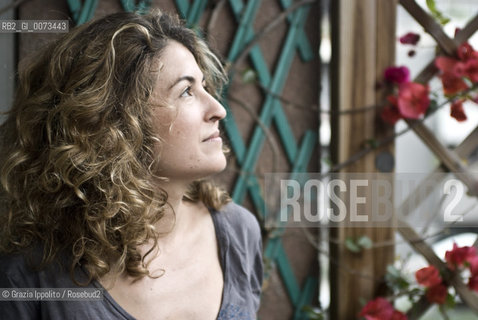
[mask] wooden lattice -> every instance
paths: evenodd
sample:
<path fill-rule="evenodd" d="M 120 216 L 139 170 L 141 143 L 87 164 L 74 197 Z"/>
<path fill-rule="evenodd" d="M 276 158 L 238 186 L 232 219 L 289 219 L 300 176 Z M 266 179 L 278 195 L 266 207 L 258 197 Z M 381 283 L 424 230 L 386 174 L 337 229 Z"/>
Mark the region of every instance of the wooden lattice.
<path fill-rule="evenodd" d="M 446 171 L 453 173 L 469 190 L 469 195 L 478 196 L 477 186 L 470 169 L 472 157 L 478 146 L 478 127 L 454 150 L 445 147 L 425 125 L 422 120 L 405 120 L 409 128 L 400 132 L 387 132 L 381 121 L 376 121 L 378 105 L 382 105 L 387 92 L 386 88 L 377 89 L 376 83 L 383 78 L 383 70 L 394 63 L 396 5 L 400 4 L 436 41 L 440 55 L 455 56 L 458 47 L 478 30 L 478 14 L 452 38 L 448 37 L 439 24 L 413 0 L 383 0 L 355 1 L 331 1 L 332 41 L 331 85 L 332 131 L 331 153 L 334 161 L 331 172 L 342 170 L 346 172 L 373 172 L 380 171 L 375 161 L 380 154 L 390 155 L 393 151 L 390 145 L 400 133 L 412 130 L 442 163 L 434 172 Z M 381 244 L 393 245 L 397 230 L 411 247 L 438 269 L 445 269 L 445 264 L 407 221 L 399 220 L 397 224 L 386 228 L 359 227 L 355 228 L 342 227 L 330 230 L 330 265 L 331 297 L 330 314 L 332 319 L 355 319 L 363 305 L 359 302 L 360 298 L 368 300 L 374 296 L 386 294 L 381 283 L 385 274 L 384 266 L 393 262 L 393 250 L 382 250 Z M 463 302 L 473 311 L 478 312 L 478 295 L 472 293 L 456 274 L 445 280 L 452 285 Z M 355 255 L 344 248 L 346 239 L 366 235 L 378 245 Z M 432 60 L 419 74 L 414 82 L 428 83 L 439 72 Z M 421 299 L 410 312 L 410 319 L 417 319 L 431 306 L 426 299 Z M 374 146 L 366 145 L 365 141 L 374 141 Z M 377 141 L 376 137 L 384 137 Z"/>
<path fill-rule="evenodd" d="M 440 161 L 442 165 L 434 171 L 436 172 L 446 170 L 453 173 L 468 188 L 468 192 L 474 196 L 478 196 L 478 189 L 469 168 L 462 159 L 468 159 L 470 155 L 478 146 L 478 127 L 454 150 L 451 150 L 440 143 L 433 133 L 421 122 L 417 120 L 406 120 L 407 123 L 418 136 L 432 151 Z M 454 56 L 459 45 L 465 41 L 478 30 L 478 14 L 461 30 L 456 35 L 453 39 L 447 36 L 439 24 L 429 15 L 413 0 L 400 0 L 400 3 L 408 12 L 424 29 L 428 33 L 434 38 L 441 49 L 447 55 Z M 398 230 L 402 236 L 407 242 L 431 264 L 441 270 L 445 267 L 444 263 L 414 230 L 409 224 L 400 219 Z M 457 275 L 450 279 L 450 283 L 467 306 L 478 313 L 478 296 L 470 291 Z M 439 71 L 431 61 L 414 80 L 420 82 L 427 82 Z M 416 319 L 427 310 L 430 305 L 423 298 L 411 313 L 411 319 Z"/>

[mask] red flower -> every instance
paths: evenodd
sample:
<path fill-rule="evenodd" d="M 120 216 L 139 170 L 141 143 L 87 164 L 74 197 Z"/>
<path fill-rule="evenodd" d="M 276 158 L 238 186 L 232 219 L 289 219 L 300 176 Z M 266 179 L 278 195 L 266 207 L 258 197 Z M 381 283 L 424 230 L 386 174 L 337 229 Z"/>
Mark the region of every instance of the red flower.
<path fill-rule="evenodd" d="M 432 303 L 443 304 L 445 303 L 447 295 L 447 287 L 442 284 L 439 284 L 434 286 L 427 289 L 426 293 L 426 297 L 428 301 Z"/>
<path fill-rule="evenodd" d="M 472 276 L 478 276 L 478 256 L 473 256 L 475 257 L 470 258 L 468 262 L 470 266 L 470 271 Z"/>
<path fill-rule="evenodd" d="M 394 106 L 387 106 L 382 110 L 381 115 L 382 120 L 391 125 L 393 125 L 399 120 L 402 118 L 398 109 Z"/>
<path fill-rule="evenodd" d="M 476 249 L 473 247 L 466 246 L 464 247 L 458 247 L 455 242 L 451 251 L 446 251 L 445 255 L 445 259 L 449 268 L 453 271 L 458 265 L 458 267 L 462 265 L 463 265 L 464 261 L 469 262 L 477 256 Z"/>
<path fill-rule="evenodd" d="M 478 292 L 478 275 L 473 275 L 475 276 L 470 277 L 468 283 L 468 285 L 469 289 L 474 291 Z"/>
<path fill-rule="evenodd" d="M 384 75 L 385 80 L 388 82 L 398 84 L 409 82 L 410 78 L 410 73 L 408 68 L 404 66 L 399 66 L 401 67 L 389 67 L 385 70 Z"/>
<path fill-rule="evenodd" d="M 451 74 L 453 77 L 460 78 L 464 75 L 465 65 L 465 63 L 461 62 L 460 61 L 456 59 L 443 56 L 440 56 L 435 59 L 435 66 L 445 74 Z"/>
<path fill-rule="evenodd" d="M 465 113 L 463 107 L 463 103 L 464 101 L 465 100 L 461 99 L 453 102 L 451 106 L 451 111 L 450 113 L 451 117 L 455 118 L 458 122 L 462 122 L 467 120 L 467 117 Z"/>
<path fill-rule="evenodd" d="M 398 104 L 398 108 L 402 116 L 408 118 L 414 119 L 418 119 L 421 115 L 425 113 L 428 108 L 430 104 L 429 93 L 429 87 L 418 83 L 412 82 L 400 84 L 399 91 Z"/>
<path fill-rule="evenodd" d="M 472 101 L 477 104 L 478 104 L 478 94 L 474 95 L 472 95 L 470 99 Z"/>
<path fill-rule="evenodd" d="M 390 104 L 388 105 L 382 110 L 381 115 L 382 120 L 392 125 L 394 125 L 398 120 L 402 118 L 402 117 L 398 109 L 397 104 L 398 104 L 397 97 L 393 95 L 389 95 L 387 98 Z"/>
<path fill-rule="evenodd" d="M 472 82 L 478 82 L 478 58 L 476 59 L 470 59 L 465 63 L 464 70 L 465 76 L 469 78 Z"/>
<path fill-rule="evenodd" d="M 407 44 L 416 45 L 420 39 L 420 35 L 412 32 L 408 32 L 408 33 L 404 35 L 399 38 L 400 43 L 405 44 Z"/>
<path fill-rule="evenodd" d="M 432 265 L 427 267 L 426 267 L 419 270 L 415 273 L 415 276 L 418 283 L 426 287 L 430 287 L 441 284 L 442 280 L 438 270 L 433 266 Z"/>
<path fill-rule="evenodd" d="M 460 60 L 464 61 L 468 61 L 470 59 L 477 59 L 478 57 L 478 52 L 474 50 L 472 46 L 467 42 L 465 42 L 459 46 L 457 50 L 457 54 Z"/>
<path fill-rule="evenodd" d="M 368 302 L 362 309 L 359 315 L 360 317 L 364 317 L 367 320 L 381 320 L 390 319 L 394 313 L 394 309 L 390 302 L 384 298 L 379 297 L 375 299 Z"/>
<path fill-rule="evenodd" d="M 450 73 L 444 73 L 441 77 L 442 82 L 445 95 L 453 95 L 461 92 L 468 89 L 467 85 L 461 78 L 457 77 Z"/>
<path fill-rule="evenodd" d="M 406 320 L 408 319 L 406 315 L 399 311 L 395 310 L 393 313 L 391 318 L 389 319 L 392 320 Z"/>

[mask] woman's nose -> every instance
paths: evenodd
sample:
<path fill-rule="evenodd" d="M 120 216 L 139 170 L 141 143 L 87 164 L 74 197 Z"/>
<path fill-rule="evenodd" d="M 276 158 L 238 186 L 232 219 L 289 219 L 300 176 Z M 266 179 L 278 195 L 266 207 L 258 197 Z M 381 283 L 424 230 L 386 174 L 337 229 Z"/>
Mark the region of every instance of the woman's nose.
<path fill-rule="evenodd" d="M 225 118 L 227 113 L 226 110 L 219 101 L 214 98 L 213 96 L 209 95 L 209 101 L 208 103 L 209 105 L 208 120 L 213 121 L 221 120 L 221 119 Z"/>

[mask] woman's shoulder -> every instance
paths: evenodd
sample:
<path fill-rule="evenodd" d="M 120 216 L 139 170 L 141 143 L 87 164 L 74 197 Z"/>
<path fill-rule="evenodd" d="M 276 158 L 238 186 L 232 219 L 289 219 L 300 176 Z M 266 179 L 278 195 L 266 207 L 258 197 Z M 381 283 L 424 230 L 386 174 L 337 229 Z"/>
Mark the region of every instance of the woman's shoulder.
<path fill-rule="evenodd" d="M 0 253 L 0 286 L 6 287 L 15 286 L 33 285 L 36 281 L 36 274 L 33 267 L 31 262 L 28 257 L 26 253 Z"/>
<path fill-rule="evenodd" d="M 18 253 L 6 254 L 0 253 L 0 287 L 5 284 L 5 287 L 72 287 L 73 283 L 70 278 L 70 273 L 63 259 L 58 258 L 54 261 L 43 266 L 41 264 L 43 253 L 41 246 L 35 246 L 30 249 Z M 79 280 L 83 274 L 78 273 Z"/>
<path fill-rule="evenodd" d="M 10 273 L 14 271 L 24 267 L 25 263 L 23 255 L 17 253 L 13 254 L 7 253 L 0 253 L 0 273 Z"/>
<path fill-rule="evenodd" d="M 247 229 L 251 231 L 256 231 L 260 232 L 260 229 L 258 221 L 255 215 L 250 211 L 246 208 L 232 201 L 225 205 L 219 210 L 223 215 L 225 219 L 229 222 L 231 226 L 236 227 L 243 228 Z"/>
<path fill-rule="evenodd" d="M 258 220 L 254 214 L 244 207 L 232 201 L 224 205 L 218 212 L 219 217 L 223 220 L 229 234 L 231 234 L 245 240 L 260 239 L 261 235 L 261 231 Z"/>

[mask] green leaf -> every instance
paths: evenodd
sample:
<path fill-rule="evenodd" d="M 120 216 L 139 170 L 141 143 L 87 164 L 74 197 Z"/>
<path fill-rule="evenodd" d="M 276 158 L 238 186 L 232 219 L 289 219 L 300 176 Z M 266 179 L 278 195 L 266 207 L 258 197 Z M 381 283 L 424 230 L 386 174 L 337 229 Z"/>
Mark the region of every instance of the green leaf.
<path fill-rule="evenodd" d="M 400 272 L 397 268 L 392 265 L 388 265 L 386 269 L 387 270 L 387 274 L 389 274 L 395 277 L 399 277 L 401 276 Z"/>
<path fill-rule="evenodd" d="M 345 245 L 348 250 L 355 253 L 358 253 L 362 251 L 362 248 L 358 246 L 352 238 L 348 237 L 345 242 Z"/>
<path fill-rule="evenodd" d="M 425 116 L 427 116 L 431 114 L 439 108 L 439 105 L 437 101 L 438 100 L 432 99 L 430 100 L 430 104 L 426 112 Z"/>
<path fill-rule="evenodd" d="M 417 302 L 424 294 L 424 290 L 420 288 L 414 288 L 408 292 L 408 294 L 410 301 Z"/>
<path fill-rule="evenodd" d="M 368 299 L 367 301 L 364 297 L 359 297 L 358 299 L 359 305 L 363 307 L 364 306 L 368 303 Z"/>
<path fill-rule="evenodd" d="M 449 293 L 447 293 L 446 302 L 445 300 L 445 305 L 446 307 L 451 309 L 455 307 L 456 302 L 455 300 L 455 296 Z"/>
<path fill-rule="evenodd" d="M 370 249 L 372 247 L 373 243 L 371 239 L 367 236 L 361 236 L 356 242 L 359 246 L 365 249 Z"/>
<path fill-rule="evenodd" d="M 324 157 L 323 159 L 322 157 L 322 162 L 326 164 L 328 166 L 332 166 L 333 162 L 332 164 L 332 161 L 330 157 Z"/>
<path fill-rule="evenodd" d="M 388 265 L 390 266 L 387 266 L 387 272 L 385 276 L 385 280 L 388 287 L 393 290 L 401 291 L 405 290 L 409 288 L 409 282 L 404 278 L 399 270 L 392 265 Z"/>
<path fill-rule="evenodd" d="M 305 314 L 309 320 L 323 320 L 324 318 L 324 314 L 322 310 L 320 308 L 311 306 L 310 305 L 306 305 L 302 307 L 302 310 Z"/>
<path fill-rule="evenodd" d="M 256 76 L 256 72 L 252 69 L 251 68 L 244 70 L 242 73 L 242 82 L 245 84 L 249 84 L 255 82 L 257 77 Z"/>
<path fill-rule="evenodd" d="M 436 9 L 436 5 L 435 0 L 426 0 L 426 4 L 428 8 L 431 12 L 435 12 L 437 11 Z"/>
<path fill-rule="evenodd" d="M 366 139 L 366 144 L 370 146 L 373 149 L 377 148 L 378 144 L 378 141 L 375 139 L 368 139 L 367 141 Z"/>
<path fill-rule="evenodd" d="M 440 24 L 444 26 L 445 25 L 450 21 L 450 18 L 445 17 L 436 7 L 436 5 L 435 0 L 426 0 L 426 4 L 432 15 Z"/>

